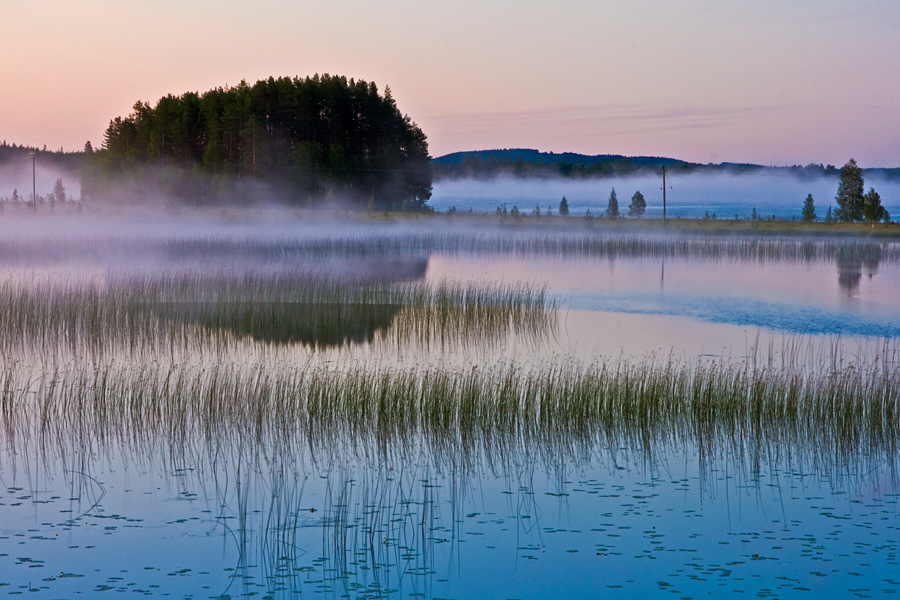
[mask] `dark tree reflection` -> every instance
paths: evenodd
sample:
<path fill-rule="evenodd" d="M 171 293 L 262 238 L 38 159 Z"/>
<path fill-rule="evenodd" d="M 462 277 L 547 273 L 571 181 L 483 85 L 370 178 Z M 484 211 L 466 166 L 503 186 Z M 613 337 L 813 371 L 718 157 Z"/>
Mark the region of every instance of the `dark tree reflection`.
<path fill-rule="evenodd" d="M 841 288 L 845 289 L 852 293 L 858 290 L 863 274 L 870 278 L 877 274 L 879 265 L 882 259 L 882 250 L 880 246 L 873 244 L 868 244 L 864 246 L 848 246 L 840 250 L 835 257 L 838 271 L 838 282 Z"/>

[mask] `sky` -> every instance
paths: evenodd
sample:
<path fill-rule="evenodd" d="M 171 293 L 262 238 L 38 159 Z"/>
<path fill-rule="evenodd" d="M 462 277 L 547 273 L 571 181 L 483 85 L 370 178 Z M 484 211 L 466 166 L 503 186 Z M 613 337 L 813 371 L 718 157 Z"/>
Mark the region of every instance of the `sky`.
<path fill-rule="evenodd" d="M 0 14 L 4 26 L 0 50 L 0 141 L 79 150 L 89 140 L 97 147 L 111 118 L 127 115 L 137 100 L 155 102 L 163 95 L 205 90 L 274 76 L 343 75 L 389 87 L 400 108 L 427 133 L 432 156 L 465 150 L 524 147 L 556 152 L 665 156 L 697 162 L 745 162 L 773 165 L 820 163 L 842 165 L 852 156 L 864 167 L 900 166 L 900 3 L 895 0 L 580 0 L 513 0 L 435 2 L 427 0 L 256 0 L 29 0 L 3 3 Z"/>

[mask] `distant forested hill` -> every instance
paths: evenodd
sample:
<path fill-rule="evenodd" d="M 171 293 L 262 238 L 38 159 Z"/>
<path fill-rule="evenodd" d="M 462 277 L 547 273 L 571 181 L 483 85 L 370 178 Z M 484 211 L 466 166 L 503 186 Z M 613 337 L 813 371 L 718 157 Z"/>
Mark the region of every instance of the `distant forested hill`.
<path fill-rule="evenodd" d="M 629 157 L 621 155 L 586 155 L 568 152 L 564 153 L 543 152 L 532 149 L 495 149 L 478 151 L 458 152 L 436 158 L 432 161 L 435 175 L 440 178 L 471 177 L 488 177 L 500 175 L 523 176 L 537 176 L 592 177 L 628 173 L 650 168 L 665 167 L 684 170 L 700 166 L 676 159 L 659 157 Z"/>
<path fill-rule="evenodd" d="M 205 92 L 163 96 L 155 105 L 137 101 L 130 116 L 113 118 L 105 132 L 102 148 L 86 157 L 82 183 L 90 196 L 141 195 L 143 188 L 189 203 L 209 203 L 250 198 L 255 190 L 278 190 L 278 197 L 291 204 L 308 205 L 332 197 L 375 208 L 415 210 L 424 207 L 431 194 L 432 172 L 425 133 L 397 108 L 388 88 L 380 95 L 375 84 L 336 76 L 320 75 L 303 78 L 274 78 Z"/>
<path fill-rule="evenodd" d="M 815 177 L 823 175 L 838 175 L 838 170 L 833 165 L 811 164 L 805 166 L 771 167 L 753 164 L 735 163 L 699 164 L 671 158 L 642 156 L 632 157 L 620 155 L 588 155 L 573 153 L 542 152 L 532 149 L 495 149 L 452 153 L 432 160 L 435 178 L 448 179 L 467 177 L 486 178 L 501 176 L 524 177 L 549 177 L 586 178 L 633 174 L 649 170 L 659 171 L 663 166 L 672 172 L 726 172 L 730 173 L 770 171 L 786 172 L 799 177 Z M 886 176 L 900 175 L 900 169 L 872 169 Z"/>

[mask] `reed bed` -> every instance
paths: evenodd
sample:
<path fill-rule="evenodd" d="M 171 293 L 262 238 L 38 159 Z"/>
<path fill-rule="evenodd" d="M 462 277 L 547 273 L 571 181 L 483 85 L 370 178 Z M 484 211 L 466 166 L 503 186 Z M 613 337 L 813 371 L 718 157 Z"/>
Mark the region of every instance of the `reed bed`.
<path fill-rule="evenodd" d="M 405 343 L 487 343 L 512 331 L 538 339 L 551 333 L 555 323 L 555 301 L 548 297 L 544 288 L 523 283 L 505 285 L 443 282 L 434 285 L 413 282 L 383 283 L 300 274 L 245 272 L 234 274 L 224 272 L 138 273 L 101 282 L 76 278 L 52 278 L 37 282 L 21 277 L 0 282 L 0 352 L 11 357 L 25 349 L 42 358 L 66 355 L 99 357 L 124 351 L 140 356 L 150 356 L 175 345 L 183 352 L 199 353 L 237 346 L 239 339 L 248 338 L 267 343 L 297 343 L 314 347 L 337 346 L 350 342 L 371 341 L 378 331 L 397 345 Z"/>
<path fill-rule="evenodd" d="M 278 244 L 278 254 L 259 248 L 256 252 L 269 259 L 290 255 L 319 256 L 338 254 L 357 256 L 428 252 L 490 255 L 539 256 L 556 256 L 572 258 L 692 258 L 774 262 L 799 262 L 859 260 L 863 262 L 900 262 L 900 244 L 888 241 L 877 241 L 855 238 L 828 238 L 801 236 L 694 235 L 677 233 L 671 235 L 582 231 L 549 232 L 538 230 L 477 230 L 454 233 L 421 233 L 397 235 L 376 234 L 367 236 L 306 240 L 286 240 Z M 200 259 L 205 255 L 222 252 L 240 254 L 239 244 L 225 240 L 208 239 L 200 244 L 170 242 L 170 255 Z"/>
<path fill-rule="evenodd" d="M 343 234 L 327 237 L 309 230 L 296 236 L 275 239 L 254 237 L 137 237 L 14 239 L 0 241 L 0 264 L 14 265 L 91 263 L 126 264 L 151 261 L 156 264 L 231 265 L 244 263 L 289 264 L 338 256 L 348 257 L 424 256 L 434 253 L 458 253 L 488 255 L 557 256 L 572 258 L 694 258 L 713 260 L 787 262 L 856 261 L 866 263 L 900 263 L 900 242 L 857 237 L 794 235 L 715 234 L 618 232 L 601 229 L 544 230 L 539 228 L 498 228 L 476 227 L 463 231 L 425 231 L 373 226 L 353 234 Z"/>
<path fill-rule="evenodd" d="M 460 370 L 435 367 L 403 370 L 361 364 L 341 369 L 324 366 L 300 369 L 261 364 L 159 365 L 105 366 L 72 365 L 49 372 L 21 363 L 6 364 L 0 374 L 0 418 L 9 438 L 43 440 L 50 447 L 69 447 L 74 439 L 87 448 L 123 443 L 139 447 L 161 444 L 174 448 L 201 442 L 216 447 L 242 448 L 271 460 L 294 456 L 299 448 L 312 448 L 318 461 L 348 452 L 386 462 L 425 452 L 438 463 L 459 468 L 474 465 L 502 465 L 528 457 L 552 464 L 604 448 L 629 448 L 654 454 L 678 447 L 696 447 L 707 460 L 727 453 L 795 455 L 819 468 L 876 457 L 894 463 L 900 440 L 900 374 L 894 370 L 847 368 L 844 372 L 809 376 L 772 368 L 743 368 L 715 362 L 703 365 L 648 360 L 640 363 L 617 362 L 588 364 L 562 362 L 525 371 L 513 365 Z"/>

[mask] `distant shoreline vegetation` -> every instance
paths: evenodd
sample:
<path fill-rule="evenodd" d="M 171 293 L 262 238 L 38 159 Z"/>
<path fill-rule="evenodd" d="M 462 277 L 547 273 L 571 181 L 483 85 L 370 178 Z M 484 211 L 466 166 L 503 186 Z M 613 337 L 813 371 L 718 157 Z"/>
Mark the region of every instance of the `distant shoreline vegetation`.
<path fill-rule="evenodd" d="M 82 184 L 85 196 L 105 200 L 131 199 L 141 201 L 160 196 L 182 204 L 246 204 L 261 200 L 275 200 L 292 206 L 313 206 L 332 199 L 362 208 L 393 210 L 420 210 L 431 196 L 432 173 L 426 137 L 422 130 L 398 109 L 388 87 L 381 95 L 374 83 L 327 75 L 302 78 L 275 78 L 202 92 L 163 96 L 154 106 L 142 101 L 136 102 L 130 115 L 111 119 L 99 151 L 86 144 L 82 170 Z"/>

